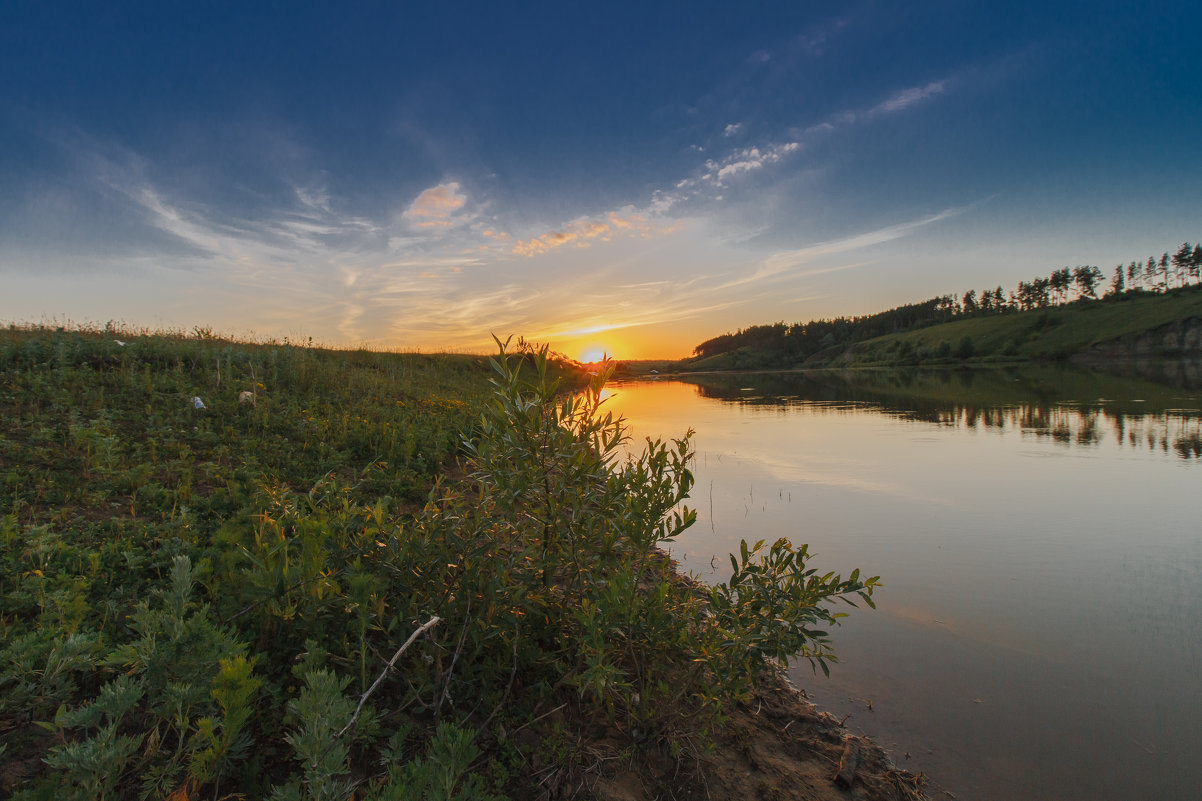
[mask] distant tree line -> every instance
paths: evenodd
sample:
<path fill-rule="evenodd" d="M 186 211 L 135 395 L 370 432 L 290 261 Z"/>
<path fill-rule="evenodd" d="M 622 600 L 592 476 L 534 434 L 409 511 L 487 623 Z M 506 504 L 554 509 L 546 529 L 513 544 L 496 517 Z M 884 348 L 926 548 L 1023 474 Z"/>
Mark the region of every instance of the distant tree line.
<path fill-rule="evenodd" d="M 782 322 L 753 326 L 706 340 L 694 348 L 694 355 L 700 359 L 747 348 L 760 354 L 761 361 L 779 364 L 797 363 L 820 351 L 894 333 L 918 329 L 963 317 L 1031 310 L 1099 300 L 1099 293 L 1106 276 L 1096 265 L 1057 268 L 1048 276 L 1021 282 L 1008 293 L 1000 286 L 982 291 L 970 290 L 961 295 L 943 295 L 870 315 L 836 318 L 789 324 Z M 1128 293 L 1161 292 L 1202 282 L 1202 244 L 1192 245 L 1186 241 L 1175 252 L 1115 266 L 1102 298 L 1115 298 Z"/>
<path fill-rule="evenodd" d="M 694 355 L 703 358 L 748 347 L 787 360 L 801 360 L 821 350 L 899 331 L 908 330 L 954 319 L 959 311 L 954 296 L 947 295 L 899 307 L 875 314 L 857 317 L 843 317 L 790 324 L 782 322 L 754 326 L 707 340 L 694 348 Z"/>

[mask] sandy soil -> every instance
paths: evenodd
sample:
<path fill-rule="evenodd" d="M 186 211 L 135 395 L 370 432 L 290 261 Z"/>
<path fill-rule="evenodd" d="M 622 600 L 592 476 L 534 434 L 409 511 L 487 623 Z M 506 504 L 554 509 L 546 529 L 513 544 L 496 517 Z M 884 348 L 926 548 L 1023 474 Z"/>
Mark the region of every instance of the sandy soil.
<path fill-rule="evenodd" d="M 540 787 L 547 799 L 596 799 L 600 801 L 680 801 L 691 800 L 736 801 L 925 801 L 924 777 L 893 767 L 883 750 L 869 739 L 851 734 L 834 716 L 820 711 L 779 674 L 768 680 L 759 696 L 735 713 L 712 751 L 701 755 L 674 754 L 644 755 L 637 763 L 621 758 L 618 737 L 610 743 L 603 737 L 584 735 L 587 768 L 574 770 L 535 765 L 535 775 L 546 772 Z"/>

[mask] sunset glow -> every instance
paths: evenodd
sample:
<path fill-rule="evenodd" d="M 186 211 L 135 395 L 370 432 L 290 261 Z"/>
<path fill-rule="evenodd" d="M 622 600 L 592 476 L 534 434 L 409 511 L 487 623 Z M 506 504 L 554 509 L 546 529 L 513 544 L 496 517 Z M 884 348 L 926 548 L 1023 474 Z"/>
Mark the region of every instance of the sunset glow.
<path fill-rule="evenodd" d="M 1155 15 L 1119 2 L 1084 5 L 1053 0 L 1019 14 L 971 3 L 950 14 L 944 4 L 776 4 L 732 21 L 717 12 L 681 15 L 665 4 L 559 8 L 551 18 L 504 5 L 482 6 L 469 15 L 436 5 L 417 17 L 398 6 L 352 16 L 317 3 L 289 9 L 286 37 L 273 10 L 256 6 L 198 14 L 179 4 L 83 5 L 64 16 L 47 4 L 17 3 L 0 38 L 0 90 L 0 321 L 126 322 L 125 324 L 394 349 L 488 351 L 492 335 L 520 335 L 581 359 L 603 348 L 623 358 L 680 358 L 705 339 L 746 326 L 870 313 L 935 295 L 1016 283 L 1066 264 L 1112 264 L 1199 236 L 1202 196 L 1184 176 L 1202 173 L 1200 67 L 1192 34 L 1202 14 L 1193 4 Z"/>
<path fill-rule="evenodd" d="M 583 363 L 593 363 L 602 361 L 608 355 L 608 351 L 602 347 L 592 347 L 580 352 L 577 360 Z"/>

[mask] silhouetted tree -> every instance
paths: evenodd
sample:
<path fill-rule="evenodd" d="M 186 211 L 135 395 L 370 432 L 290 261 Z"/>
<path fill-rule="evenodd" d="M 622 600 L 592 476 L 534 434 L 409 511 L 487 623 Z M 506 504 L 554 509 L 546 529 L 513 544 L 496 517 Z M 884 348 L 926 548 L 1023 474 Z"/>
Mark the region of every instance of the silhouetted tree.
<path fill-rule="evenodd" d="M 1077 285 L 1079 292 L 1079 297 L 1083 298 L 1087 297 L 1092 299 L 1096 299 L 1096 287 L 1103 277 L 1101 271 L 1095 266 L 1079 266 L 1073 270 L 1073 278 Z"/>
<path fill-rule="evenodd" d="M 1068 266 L 1052 272 L 1049 278 L 1049 284 L 1051 289 L 1055 294 L 1057 303 L 1063 303 L 1067 298 L 1068 293 L 1072 283 L 1072 278 Z"/>
<path fill-rule="evenodd" d="M 1050 297 L 1051 282 L 1049 278 L 1038 277 L 1031 282 L 1031 289 L 1034 303 L 1037 308 L 1042 308 L 1049 305 Z"/>
<path fill-rule="evenodd" d="M 1108 296 L 1116 296 L 1120 294 L 1124 291 L 1124 269 L 1122 264 L 1116 266 L 1112 277 L 1111 282 L 1106 294 Z"/>
<path fill-rule="evenodd" d="M 1177 277 L 1181 285 L 1184 286 L 1190 273 L 1193 259 L 1193 249 L 1189 242 L 1185 242 L 1181 246 L 1172 256 L 1171 259 Z"/>
<path fill-rule="evenodd" d="M 970 290 L 964 294 L 962 302 L 963 314 L 969 314 L 977 312 L 980 307 L 978 303 L 975 290 Z"/>
<path fill-rule="evenodd" d="M 1026 310 L 1031 307 L 1032 297 L 1031 285 L 1024 281 L 1020 281 L 1015 291 L 1014 296 L 1017 302 L 1019 310 Z"/>

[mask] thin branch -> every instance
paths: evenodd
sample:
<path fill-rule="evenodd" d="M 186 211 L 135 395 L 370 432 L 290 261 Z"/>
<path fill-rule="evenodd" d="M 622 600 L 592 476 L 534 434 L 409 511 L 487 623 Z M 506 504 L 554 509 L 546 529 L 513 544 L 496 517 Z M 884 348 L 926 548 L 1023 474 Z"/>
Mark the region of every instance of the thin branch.
<path fill-rule="evenodd" d="M 434 616 L 426 623 L 413 632 L 394 654 L 378 677 L 361 697 L 351 719 L 345 727 L 335 736 L 335 740 L 340 738 L 356 724 L 366 701 L 382 682 L 387 674 L 392 669 L 399 658 L 418 637 L 433 627 L 441 621 L 440 617 Z"/>
<path fill-rule="evenodd" d="M 510 732 L 510 736 L 517 733 L 531 725 L 564 708 L 569 704 L 565 703 L 559 706 L 528 722 Z"/>
<path fill-rule="evenodd" d="M 459 640 L 449 668 L 448 669 L 442 695 L 437 704 L 436 710 L 436 714 L 440 713 L 442 707 L 449 697 L 449 689 L 453 674 L 454 669 L 462 649 L 466 636 L 469 624 L 472 622 L 470 616 L 471 596 L 469 595 L 465 612 L 465 619 Z"/>
<path fill-rule="evenodd" d="M 513 650 L 513 665 L 507 686 L 503 694 L 501 699 L 484 722 L 479 728 L 484 730 L 495 716 L 509 697 L 517 671 L 518 663 L 517 653 L 519 632 L 515 630 Z"/>

